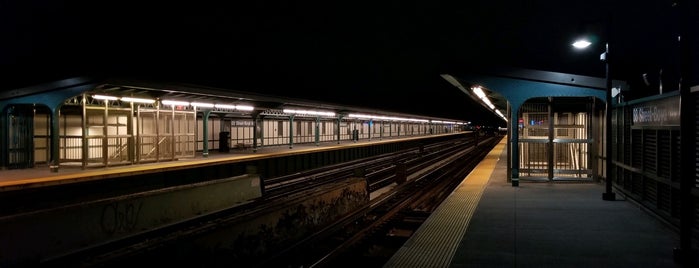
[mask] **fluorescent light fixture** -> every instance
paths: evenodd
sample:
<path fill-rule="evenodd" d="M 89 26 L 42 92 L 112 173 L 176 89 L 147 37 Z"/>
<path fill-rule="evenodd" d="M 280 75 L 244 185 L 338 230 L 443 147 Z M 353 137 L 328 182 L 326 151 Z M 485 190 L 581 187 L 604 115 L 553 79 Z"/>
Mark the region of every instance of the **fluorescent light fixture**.
<path fill-rule="evenodd" d="M 474 86 L 476 87 L 472 87 L 472 91 L 491 109 L 494 109 L 495 107 L 490 101 L 480 86 Z"/>
<path fill-rule="evenodd" d="M 215 104 L 214 106 L 215 108 L 224 109 L 229 109 L 233 110 L 237 108 L 236 107 L 235 105 L 219 104 Z"/>
<path fill-rule="evenodd" d="M 495 109 L 495 105 L 491 102 L 480 86 L 474 86 L 473 88 L 472 86 L 472 91 L 492 110 L 506 121 L 507 121 L 507 118 L 497 109 Z"/>
<path fill-rule="evenodd" d="M 190 103 L 188 102 L 182 101 L 164 100 L 162 102 L 163 105 L 180 106 L 189 106 Z"/>
<path fill-rule="evenodd" d="M 250 111 L 254 110 L 254 107 L 250 106 L 242 105 L 237 105 L 219 104 L 218 104 L 213 105 L 217 108 L 224 109 L 239 110 L 246 111 Z"/>
<path fill-rule="evenodd" d="M 247 111 L 251 111 L 255 109 L 254 108 L 253 106 L 243 105 L 236 105 L 235 108 L 237 110 Z"/>
<path fill-rule="evenodd" d="M 496 114 L 497 114 L 503 119 L 507 122 L 508 121 L 506 117 L 504 116 L 500 110 L 496 109 L 495 110 Z"/>
<path fill-rule="evenodd" d="M 586 48 L 591 45 L 591 42 L 587 41 L 588 40 L 580 39 L 582 40 L 578 40 L 573 43 L 572 46 L 578 49 L 582 49 Z"/>
<path fill-rule="evenodd" d="M 368 119 L 378 120 L 393 121 L 400 121 L 421 122 L 429 122 L 429 120 L 422 119 L 408 118 L 395 117 L 383 116 L 376 115 L 356 114 L 350 114 L 347 116 L 351 118 Z"/>
<path fill-rule="evenodd" d="M 377 117 L 372 115 L 358 114 L 349 114 L 348 117 L 352 118 L 369 119 L 370 119 Z"/>
<path fill-rule="evenodd" d="M 151 99 L 138 98 L 130 97 L 121 97 L 122 102 L 123 101 L 135 103 L 143 103 L 150 104 L 155 102 L 155 100 Z"/>
<path fill-rule="evenodd" d="M 283 112 L 286 113 L 297 114 L 304 115 L 308 115 L 327 116 L 331 117 L 335 116 L 335 113 L 333 112 L 320 111 L 302 110 L 288 109 L 284 109 Z"/>
<path fill-rule="evenodd" d="M 118 100 L 119 98 L 114 96 L 100 95 L 92 95 L 93 100 L 94 99 L 105 100 Z"/>
<path fill-rule="evenodd" d="M 480 86 L 477 86 L 472 88 L 473 92 L 481 99 L 485 98 L 486 96 L 486 94 L 485 94 Z"/>
<path fill-rule="evenodd" d="M 497 114 L 502 117 L 504 118 L 504 116 L 501 112 L 500 110 L 496 109 L 495 110 L 496 114 Z"/>
<path fill-rule="evenodd" d="M 494 109 L 495 107 L 487 97 L 485 97 L 481 99 L 489 108 L 490 106 L 490 109 Z"/>
<path fill-rule="evenodd" d="M 191 102 L 191 105 L 196 107 L 213 108 L 214 106 L 214 104 L 210 103 L 192 102 Z"/>

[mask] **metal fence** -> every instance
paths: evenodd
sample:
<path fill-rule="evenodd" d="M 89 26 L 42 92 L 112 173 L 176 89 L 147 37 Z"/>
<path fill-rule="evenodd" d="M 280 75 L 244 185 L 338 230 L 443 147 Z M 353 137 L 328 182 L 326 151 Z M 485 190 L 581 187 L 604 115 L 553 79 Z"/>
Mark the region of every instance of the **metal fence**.
<path fill-rule="evenodd" d="M 590 136 L 591 130 L 592 104 L 587 104 L 581 108 L 567 110 L 565 105 L 554 106 L 556 98 L 542 98 L 529 101 L 522 106 L 519 112 L 519 157 L 520 179 L 549 181 L 560 180 L 592 181 L 594 177 L 590 159 L 593 155 L 591 148 L 593 140 Z M 575 101 L 585 103 L 585 99 L 579 99 Z"/>

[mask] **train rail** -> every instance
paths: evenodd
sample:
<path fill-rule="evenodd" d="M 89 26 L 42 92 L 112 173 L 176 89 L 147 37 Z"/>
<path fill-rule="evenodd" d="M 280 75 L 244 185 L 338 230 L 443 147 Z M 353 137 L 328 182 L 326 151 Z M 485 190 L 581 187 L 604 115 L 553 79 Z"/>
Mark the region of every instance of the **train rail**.
<path fill-rule="evenodd" d="M 464 148 L 438 163 L 434 163 L 428 167 L 417 165 L 411 172 L 417 176 L 409 183 L 403 184 L 375 199 L 365 208 L 345 217 L 328 228 L 322 230 L 275 256 L 260 263 L 261 267 L 347 267 L 365 266 L 376 267 L 387 261 L 390 256 L 429 215 L 480 161 L 498 140 L 492 138 L 485 141 L 480 149 Z M 424 173 L 415 173 L 422 168 Z"/>
<path fill-rule="evenodd" d="M 392 221 L 400 214 L 408 215 L 404 207 L 414 207 L 412 215 L 403 218 L 415 217 L 415 211 L 428 209 L 440 201 L 439 194 L 444 195 L 455 181 L 443 178 L 452 177 L 463 178 L 464 166 L 469 166 L 466 160 L 477 163 L 480 155 L 479 151 L 487 151 L 494 139 L 481 140 L 478 147 L 474 146 L 476 141 L 469 138 L 462 138 L 423 146 L 422 147 L 297 173 L 290 175 L 264 180 L 264 197 L 254 202 L 229 208 L 170 224 L 156 229 L 143 232 L 115 241 L 109 241 L 97 246 L 49 259 L 44 263 L 51 264 L 89 266 L 119 266 L 159 254 L 159 250 L 226 225 L 230 225 L 248 218 L 254 217 L 285 203 L 292 203 L 304 197 L 304 191 L 351 176 L 360 176 L 366 178 L 369 190 L 373 192 L 390 186 L 391 190 L 374 199 L 363 209 L 345 217 L 340 221 L 324 229 L 324 231 L 300 241 L 291 247 L 265 259 L 270 263 L 289 265 L 298 261 L 290 261 L 283 256 L 307 247 L 308 243 L 320 241 L 329 241 L 328 237 L 334 236 L 336 241 L 343 241 L 332 250 L 312 262 L 304 261 L 300 266 L 319 265 L 340 257 L 348 249 L 354 249 L 356 244 L 366 240 L 372 232 Z M 353 235 L 348 238 L 338 240 L 338 231 Z M 429 185 L 446 183 L 441 181 L 453 181 L 436 189 Z M 238 260 L 252 265 L 260 260 Z M 359 222 L 365 226 L 359 229 Z M 426 213 L 418 213 L 424 217 Z"/>

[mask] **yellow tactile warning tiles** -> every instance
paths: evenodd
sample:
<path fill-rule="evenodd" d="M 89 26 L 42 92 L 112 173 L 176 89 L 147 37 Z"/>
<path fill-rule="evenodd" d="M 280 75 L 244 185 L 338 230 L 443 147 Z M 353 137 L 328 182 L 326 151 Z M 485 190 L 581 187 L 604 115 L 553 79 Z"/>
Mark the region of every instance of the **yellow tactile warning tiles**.
<path fill-rule="evenodd" d="M 450 195 L 432 214 L 383 267 L 448 267 L 457 248 L 466 231 L 484 190 L 497 163 L 502 152 L 506 146 L 507 139 L 503 138 Z"/>

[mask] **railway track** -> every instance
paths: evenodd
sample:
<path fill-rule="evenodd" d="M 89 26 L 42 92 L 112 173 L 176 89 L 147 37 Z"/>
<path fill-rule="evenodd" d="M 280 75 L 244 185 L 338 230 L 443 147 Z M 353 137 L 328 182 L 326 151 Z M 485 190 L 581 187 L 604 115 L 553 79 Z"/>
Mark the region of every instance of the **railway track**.
<path fill-rule="evenodd" d="M 379 241 L 374 236 L 399 225 L 411 222 L 416 226 L 441 200 L 450 187 L 454 187 L 456 182 L 446 183 L 450 177 L 464 178 L 466 160 L 476 163 L 481 159 L 479 151 L 488 151 L 494 144 L 492 140 L 479 141 L 479 147 L 474 147 L 474 140 L 464 138 L 422 146 L 418 148 L 298 173 L 264 180 L 264 193 L 261 199 L 253 203 L 222 210 L 175 223 L 115 241 L 109 241 L 101 245 L 48 260 L 46 264 L 56 264 L 76 266 L 101 266 L 114 267 L 143 262 L 148 259 L 162 258 L 166 248 L 188 241 L 212 230 L 263 214 L 277 206 L 303 198 L 306 191 L 353 176 L 366 177 L 369 192 L 390 187 L 390 192 L 372 200 L 366 207 L 347 216 L 317 233 L 284 249 L 265 256 L 264 261 L 232 257 L 228 261 L 263 266 L 303 267 L 328 265 L 342 259 L 343 254 L 357 250 L 369 241 Z M 315 256 L 301 260 L 287 256 Z M 166 263 L 171 260 L 161 259 L 158 264 Z M 308 251 L 311 244 L 313 252 Z"/>
<path fill-rule="evenodd" d="M 410 182 L 401 185 L 375 199 L 364 209 L 347 216 L 328 228 L 322 230 L 282 252 L 258 264 L 261 267 L 354 267 L 360 266 L 378 267 L 387 261 L 391 256 L 461 181 L 482 159 L 498 140 L 493 138 L 486 141 L 478 148 L 462 148 L 447 159 L 436 160 L 413 166 L 410 172 L 416 175 Z M 375 183 L 381 185 L 381 181 Z"/>

